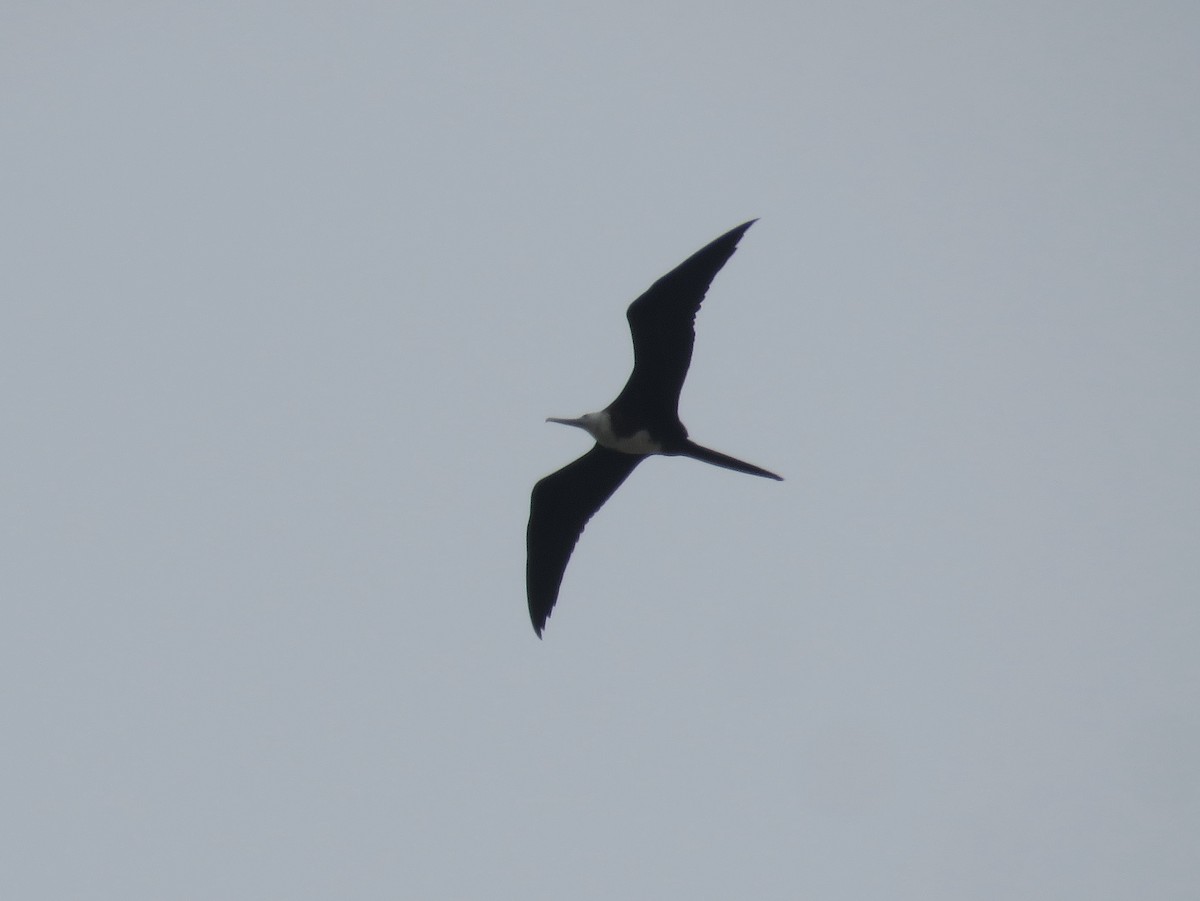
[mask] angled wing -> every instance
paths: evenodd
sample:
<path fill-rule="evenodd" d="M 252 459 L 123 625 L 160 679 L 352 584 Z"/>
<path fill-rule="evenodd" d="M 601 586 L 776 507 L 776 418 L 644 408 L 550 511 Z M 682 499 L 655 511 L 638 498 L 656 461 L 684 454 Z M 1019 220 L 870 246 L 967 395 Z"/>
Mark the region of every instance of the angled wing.
<path fill-rule="evenodd" d="M 635 361 L 633 372 L 614 405 L 640 406 L 645 409 L 673 414 L 677 411 L 679 395 L 690 364 L 694 340 L 694 319 L 712 280 L 732 255 L 742 235 L 757 220 L 752 220 L 733 229 L 710 243 L 660 279 L 630 305 L 627 314 L 633 341 Z"/>
<path fill-rule="evenodd" d="M 527 532 L 527 590 L 529 610 L 534 629 L 540 637 L 557 597 L 568 560 L 587 522 L 623 482 L 643 458 L 639 455 L 627 454 L 605 448 L 597 444 L 591 451 L 565 467 L 537 482 L 532 491 L 530 517 Z"/>

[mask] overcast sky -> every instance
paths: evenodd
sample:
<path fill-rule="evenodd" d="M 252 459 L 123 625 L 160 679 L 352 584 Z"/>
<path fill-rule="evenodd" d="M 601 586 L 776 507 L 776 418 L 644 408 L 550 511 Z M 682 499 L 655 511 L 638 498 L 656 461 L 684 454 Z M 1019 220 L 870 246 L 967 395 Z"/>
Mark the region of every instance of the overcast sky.
<path fill-rule="evenodd" d="M 1200 898 L 1200 177 L 1200 8 L 1190 2 L 568 3 L 6 3 L 1 16 L 0 516 L 0 896 L 23 901 L 317 899 L 1179 899 Z M 524 593 L 524 534 L 531 484 L 588 449 L 587 435 L 542 421 L 603 408 L 623 385 L 632 359 L 624 307 L 656 278 L 720 233 L 759 216 L 706 299 L 681 413 L 695 440 L 785 475 L 782 484 L 665 457 L 642 465 L 584 533 L 543 642 L 530 629 Z"/>

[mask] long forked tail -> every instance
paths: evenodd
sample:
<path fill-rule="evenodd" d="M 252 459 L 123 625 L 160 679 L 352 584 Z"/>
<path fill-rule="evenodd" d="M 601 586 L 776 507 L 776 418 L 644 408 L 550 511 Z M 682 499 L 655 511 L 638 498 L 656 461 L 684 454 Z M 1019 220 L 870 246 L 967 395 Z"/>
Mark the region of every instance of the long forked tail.
<path fill-rule="evenodd" d="M 699 445 L 689 440 L 685 440 L 683 448 L 678 454 L 732 470 L 744 473 L 782 481 L 782 477 L 756 466 Z"/>

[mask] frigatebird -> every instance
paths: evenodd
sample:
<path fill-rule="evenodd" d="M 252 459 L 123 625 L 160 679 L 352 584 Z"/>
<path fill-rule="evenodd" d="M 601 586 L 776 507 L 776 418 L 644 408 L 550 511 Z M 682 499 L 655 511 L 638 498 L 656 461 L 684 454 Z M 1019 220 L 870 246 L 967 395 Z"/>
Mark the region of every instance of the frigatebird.
<path fill-rule="evenodd" d="M 713 278 L 730 258 L 743 234 L 756 220 L 748 221 L 716 239 L 657 281 L 627 309 L 635 357 L 633 371 L 618 397 L 604 410 L 572 419 L 550 418 L 546 421 L 582 428 L 597 440 L 593 448 L 574 462 L 537 482 L 533 489 L 527 535 L 527 597 L 532 624 L 539 638 L 556 601 L 567 563 L 585 525 L 645 457 L 654 454 L 688 457 L 744 473 L 782 481 L 780 476 L 692 442 L 677 413 L 678 403 L 693 351 L 695 317 Z"/>

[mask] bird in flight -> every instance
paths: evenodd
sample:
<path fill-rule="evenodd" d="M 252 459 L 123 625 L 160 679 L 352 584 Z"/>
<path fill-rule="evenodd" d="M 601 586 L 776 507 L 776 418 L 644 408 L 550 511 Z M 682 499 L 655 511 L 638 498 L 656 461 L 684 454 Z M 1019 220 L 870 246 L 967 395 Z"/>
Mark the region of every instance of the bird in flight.
<path fill-rule="evenodd" d="M 556 602 L 567 563 L 586 524 L 644 458 L 652 454 L 684 456 L 740 472 L 777 480 L 781 476 L 692 442 L 678 415 L 678 400 L 691 361 L 694 339 L 694 319 L 713 279 L 734 252 L 741 237 L 756 219 L 734 228 L 704 247 L 657 281 L 627 309 L 635 357 L 632 374 L 616 399 L 604 410 L 572 419 L 551 418 L 546 421 L 583 428 L 597 441 L 593 448 L 580 458 L 536 483 L 533 489 L 527 535 L 527 597 L 532 624 L 539 637 Z"/>

